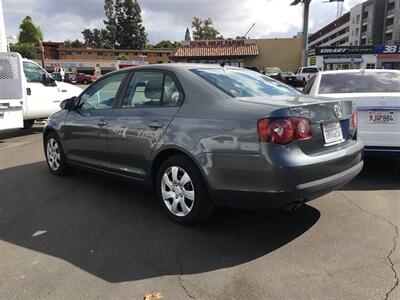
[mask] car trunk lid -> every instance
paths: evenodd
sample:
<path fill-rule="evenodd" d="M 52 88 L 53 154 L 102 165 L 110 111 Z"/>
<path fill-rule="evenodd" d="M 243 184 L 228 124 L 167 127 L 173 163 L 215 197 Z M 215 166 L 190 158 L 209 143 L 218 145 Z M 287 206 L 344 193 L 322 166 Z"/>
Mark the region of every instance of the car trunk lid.
<path fill-rule="evenodd" d="M 389 147 L 400 147 L 400 93 L 369 93 L 367 94 L 329 94 L 331 98 L 352 98 L 355 102 L 359 117 L 359 134 L 366 146 Z"/>

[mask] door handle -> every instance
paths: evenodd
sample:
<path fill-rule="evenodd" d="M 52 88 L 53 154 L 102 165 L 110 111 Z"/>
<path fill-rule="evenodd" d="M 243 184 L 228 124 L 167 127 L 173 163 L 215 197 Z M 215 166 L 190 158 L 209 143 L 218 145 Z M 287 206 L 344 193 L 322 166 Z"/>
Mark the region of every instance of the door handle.
<path fill-rule="evenodd" d="M 104 120 L 99 120 L 97 123 L 98 126 L 101 127 L 105 127 L 107 124 L 108 123 Z"/>
<path fill-rule="evenodd" d="M 155 120 L 151 122 L 148 126 L 149 127 L 152 129 L 158 129 L 163 127 L 163 125 L 159 122 Z"/>

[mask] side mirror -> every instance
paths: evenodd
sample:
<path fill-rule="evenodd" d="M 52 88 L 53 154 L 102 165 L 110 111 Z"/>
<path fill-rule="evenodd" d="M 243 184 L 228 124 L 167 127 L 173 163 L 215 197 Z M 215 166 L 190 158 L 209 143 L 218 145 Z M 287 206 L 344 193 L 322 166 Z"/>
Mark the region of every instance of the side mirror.
<path fill-rule="evenodd" d="M 43 84 L 48 85 L 55 85 L 55 79 L 51 76 L 48 74 L 43 74 L 43 76 L 42 80 Z"/>
<path fill-rule="evenodd" d="M 64 109 L 67 110 L 71 110 L 75 108 L 75 103 L 76 97 L 71 97 L 73 98 L 69 98 L 64 100 L 60 103 L 60 107 L 63 111 Z"/>

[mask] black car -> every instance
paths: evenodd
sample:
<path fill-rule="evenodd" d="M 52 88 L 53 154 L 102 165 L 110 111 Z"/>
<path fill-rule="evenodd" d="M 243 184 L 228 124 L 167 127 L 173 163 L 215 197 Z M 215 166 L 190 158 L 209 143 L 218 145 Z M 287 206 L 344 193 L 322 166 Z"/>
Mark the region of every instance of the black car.
<path fill-rule="evenodd" d="M 289 85 L 293 86 L 297 86 L 299 83 L 296 76 L 291 72 L 281 72 L 276 76 L 276 80 L 277 79 L 282 82 Z"/>

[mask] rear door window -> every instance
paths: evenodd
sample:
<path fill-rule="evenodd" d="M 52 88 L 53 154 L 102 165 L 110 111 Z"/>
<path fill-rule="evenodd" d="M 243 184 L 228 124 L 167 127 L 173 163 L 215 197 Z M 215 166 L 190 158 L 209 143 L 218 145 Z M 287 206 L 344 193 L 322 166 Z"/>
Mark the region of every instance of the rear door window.
<path fill-rule="evenodd" d="M 304 68 L 303 71 L 303 73 L 318 73 L 318 69 L 316 68 Z"/>
<path fill-rule="evenodd" d="M 183 95 L 177 84 L 171 75 L 155 71 L 136 71 L 132 79 L 125 94 L 122 106 L 124 108 L 144 107 L 165 106 L 175 106 L 179 105 L 183 97 Z"/>

